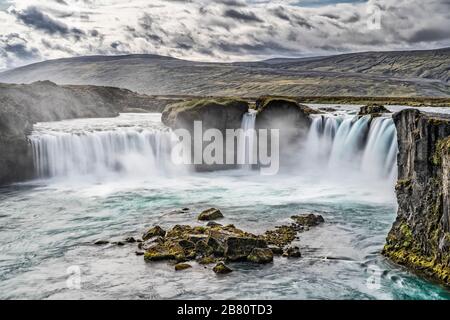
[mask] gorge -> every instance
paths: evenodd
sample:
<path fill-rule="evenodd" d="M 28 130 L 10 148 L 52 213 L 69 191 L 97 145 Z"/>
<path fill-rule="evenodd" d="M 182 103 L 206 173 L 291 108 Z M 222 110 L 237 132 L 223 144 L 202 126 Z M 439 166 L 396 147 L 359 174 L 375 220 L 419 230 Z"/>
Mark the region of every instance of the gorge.
<path fill-rule="evenodd" d="M 64 297 L 74 293 L 63 288 L 57 275 L 64 276 L 66 264 L 81 264 L 87 287 L 76 294 L 92 297 L 123 297 L 131 292 L 133 296 L 146 298 L 265 297 L 270 291 L 270 297 L 343 298 L 448 298 L 448 291 L 388 263 L 380 254 L 397 208 L 393 189 L 397 185 L 398 217 L 390 233 L 383 253 L 395 261 L 448 284 L 448 151 L 449 121 L 444 108 L 423 108 L 411 110 L 400 106 L 386 106 L 395 114 L 358 115 L 359 106 L 343 105 L 301 105 L 288 98 L 265 98 L 254 101 L 243 99 L 203 99 L 184 102 L 176 101 L 164 110 L 154 108 L 153 98 L 118 89 L 89 87 L 82 89 L 100 108 L 80 99 L 78 104 L 60 102 L 60 111 L 51 111 L 47 117 L 30 117 L 28 112 L 19 113 L 21 127 L 8 125 L 2 144 L 10 148 L 22 144 L 25 152 L 1 153 L 11 158 L 2 171 L 3 183 L 12 182 L 8 175 L 11 165 L 26 176 L 15 176 L 21 183 L 3 187 L 1 199 L 6 205 L 1 214 L 5 222 L 1 240 L 7 257 L 0 267 L 2 285 L 12 298 L 21 294 L 15 287 L 19 281 L 30 281 L 29 286 L 37 285 L 44 279 L 53 285 L 36 297 Z M 105 249 L 91 246 L 94 241 L 103 238 L 112 239 L 139 234 L 145 225 L 161 224 L 165 227 L 192 219 L 201 209 L 213 205 L 225 212 L 224 223 L 235 223 L 255 232 L 268 229 L 270 225 L 281 224 L 294 213 L 311 212 L 324 215 L 326 224 L 300 236 L 303 259 L 287 263 L 276 259 L 272 265 L 261 268 L 242 266 L 225 283 L 195 267 L 187 276 L 171 274 L 165 266 L 147 267 L 126 248 L 112 247 Z M 280 174 L 273 177 L 259 176 L 255 166 L 174 166 L 170 160 L 171 147 L 177 141 L 171 130 L 178 128 L 190 129 L 194 120 L 202 120 L 206 128 L 232 129 L 280 128 Z M 122 104 L 120 98 L 115 98 L 108 104 L 98 90 L 111 94 L 126 95 L 126 101 L 137 101 L 132 106 L 152 113 L 127 113 L 130 103 Z M 51 88 L 49 83 L 39 83 L 47 90 L 64 90 L 65 96 L 77 88 Z M 365 283 L 375 275 L 380 289 L 374 290 Z M 24 153 L 28 162 L 24 167 L 13 157 Z M 128 272 L 107 268 L 117 263 L 126 266 Z M 238 152 L 249 154 L 250 143 Z M 39 230 L 32 229 L 36 222 L 43 227 Z M 173 209 L 187 207 L 188 211 Z"/>

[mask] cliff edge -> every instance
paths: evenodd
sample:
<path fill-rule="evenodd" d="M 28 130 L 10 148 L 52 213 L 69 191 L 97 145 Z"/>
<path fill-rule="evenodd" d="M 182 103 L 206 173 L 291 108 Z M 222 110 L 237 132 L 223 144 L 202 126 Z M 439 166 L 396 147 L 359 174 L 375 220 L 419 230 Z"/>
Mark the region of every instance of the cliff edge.
<path fill-rule="evenodd" d="M 437 280 L 450 287 L 450 214 L 449 210 L 450 202 L 450 116 L 426 114 L 414 109 L 407 109 L 393 115 L 396 126 L 399 145 L 398 164 L 398 181 L 396 188 L 398 203 L 398 216 L 387 238 L 388 239 L 382 253 L 393 261 Z"/>

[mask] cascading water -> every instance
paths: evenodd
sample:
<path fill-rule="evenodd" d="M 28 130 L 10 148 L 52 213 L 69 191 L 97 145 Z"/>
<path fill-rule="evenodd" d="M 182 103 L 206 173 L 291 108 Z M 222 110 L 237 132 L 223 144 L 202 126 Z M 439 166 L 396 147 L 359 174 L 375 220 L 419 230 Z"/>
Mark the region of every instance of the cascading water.
<path fill-rule="evenodd" d="M 370 116 L 359 117 L 345 116 L 321 115 L 313 118 L 308 137 L 303 151 L 305 164 L 322 172 L 357 173 L 367 177 L 394 180 L 396 173 L 396 165 L 397 145 L 395 125 L 392 119 L 387 117 L 379 117 L 371 120 Z"/>
<path fill-rule="evenodd" d="M 66 127 L 43 127 L 38 124 L 30 138 L 33 150 L 36 171 L 38 176 L 42 178 L 47 177 L 76 176 L 93 175 L 102 176 L 114 173 L 124 173 L 128 175 L 142 176 L 163 175 L 169 174 L 173 168 L 171 164 L 171 149 L 175 139 L 172 133 L 166 128 L 160 128 L 151 121 L 143 122 L 147 116 L 136 117 L 132 115 L 124 115 L 118 120 L 129 119 L 129 122 L 107 125 L 108 119 L 103 127 L 93 127 L 89 126 L 96 119 L 65 121 Z"/>
<path fill-rule="evenodd" d="M 244 140 L 241 146 L 241 156 L 244 163 L 240 168 L 247 170 L 251 170 L 252 166 L 257 160 L 255 139 L 256 133 L 255 128 L 256 118 L 256 114 L 257 114 L 255 110 L 250 110 L 243 116 L 242 123 L 241 127 L 243 131 L 243 136 Z"/>

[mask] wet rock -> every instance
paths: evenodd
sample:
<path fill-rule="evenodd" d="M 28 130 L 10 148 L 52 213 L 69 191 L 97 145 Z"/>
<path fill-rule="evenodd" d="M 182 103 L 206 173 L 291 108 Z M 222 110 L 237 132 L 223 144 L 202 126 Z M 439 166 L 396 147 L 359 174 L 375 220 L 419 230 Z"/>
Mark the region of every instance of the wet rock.
<path fill-rule="evenodd" d="M 207 239 L 207 244 L 212 250 L 214 255 L 219 256 L 224 256 L 225 251 L 223 238 L 222 241 L 218 238 L 215 238 L 213 237 L 214 233 Z"/>
<path fill-rule="evenodd" d="M 305 227 L 311 227 L 316 226 L 324 222 L 324 218 L 320 215 L 308 214 L 305 214 L 301 215 L 296 215 L 291 217 L 295 222 L 298 225 Z"/>
<path fill-rule="evenodd" d="M 258 238 L 248 237 L 227 237 L 225 244 L 225 250 L 224 254 L 226 259 L 232 261 L 246 260 L 247 256 L 251 253 L 254 248 L 267 248 L 267 243 L 263 240 Z"/>
<path fill-rule="evenodd" d="M 182 208 L 181 210 L 185 212 L 189 211 L 191 209 L 187 208 Z"/>
<path fill-rule="evenodd" d="M 208 227 L 218 227 L 222 226 L 222 224 L 212 221 L 210 221 L 205 225 Z"/>
<path fill-rule="evenodd" d="M 359 116 L 370 115 L 375 116 L 379 116 L 385 113 L 392 113 L 382 105 L 374 104 L 370 105 L 368 105 L 361 107 L 359 112 L 358 114 Z"/>
<path fill-rule="evenodd" d="M 273 261 L 273 253 L 271 249 L 267 248 L 254 248 L 251 252 L 247 257 L 247 261 L 260 264 L 264 264 L 269 263 Z"/>
<path fill-rule="evenodd" d="M 156 245 L 148 249 L 147 250 L 144 255 L 144 259 L 147 261 L 156 261 L 171 260 L 175 259 L 175 255 L 172 251 L 172 253 L 166 248 L 160 245 Z"/>
<path fill-rule="evenodd" d="M 213 248 L 210 247 L 205 240 L 200 240 L 202 241 L 198 241 L 195 246 L 195 251 L 198 256 L 203 257 L 209 256 L 213 254 Z"/>
<path fill-rule="evenodd" d="M 323 107 L 319 108 L 319 110 L 327 112 L 336 112 L 337 110 L 336 108 L 330 107 Z"/>
<path fill-rule="evenodd" d="M 188 269 L 193 267 L 189 264 L 185 263 L 179 263 L 177 264 L 176 264 L 174 268 L 175 268 L 176 271 L 180 271 Z"/>
<path fill-rule="evenodd" d="M 289 247 L 285 249 L 283 253 L 283 257 L 297 258 L 301 257 L 301 253 L 298 247 L 294 246 L 293 247 Z"/>
<path fill-rule="evenodd" d="M 297 231 L 294 227 L 290 226 L 279 226 L 274 229 L 275 230 L 270 230 L 266 231 L 263 237 L 266 241 L 268 244 L 273 245 L 279 247 L 283 247 L 289 244 L 293 241 L 294 241 L 297 233 Z"/>
<path fill-rule="evenodd" d="M 94 245 L 104 245 L 109 244 L 109 241 L 105 240 L 98 240 L 94 242 Z"/>
<path fill-rule="evenodd" d="M 203 221 L 207 221 L 219 219 L 224 217 L 220 210 L 216 208 L 211 208 L 204 211 L 198 216 L 198 220 Z"/>
<path fill-rule="evenodd" d="M 217 274 L 227 274 L 232 272 L 233 270 L 226 266 L 223 262 L 219 262 L 213 269 L 213 271 Z"/>
<path fill-rule="evenodd" d="M 122 246 L 126 245 L 125 244 L 124 242 L 120 241 L 115 241 L 117 242 L 112 242 L 113 245 Z"/>
<path fill-rule="evenodd" d="M 136 241 L 137 240 L 133 237 L 127 237 L 125 240 L 126 243 L 135 243 Z"/>
<path fill-rule="evenodd" d="M 141 256 L 145 254 L 145 252 L 143 251 L 135 251 L 135 253 L 137 256 Z"/>
<path fill-rule="evenodd" d="M 190 235 L 188 236 L 188 240 L 194 243 L 194 244 L 200 241 L 205 240 L 205 242 L 208 238 L 208 235 L 202 234 L 200 235 Z"/>
<path fill-rule="evenodd" d="M 282 255 L 283 253 L 283 249 L 280 247 L 273 245 L 269 245 L 268 247 L 272 252 L 275 255 Z"/>
<path fill-rule="evenodd" d="M 158 237 L 156 236 L 164 237 L 166 233 L 160 226 L 155 226 L 151 228 L 150 228 L 142 237 L 144 241 L 147 240 L 148 240 L 153 237 Z"/>
<path fill-rule="evenodd" d="M 212 256 L 207 256 L 209 257 L 203 257 L 197 260 L 198 263 L 202 265 L 205 265 L 214 263 L 218 260 Z"/>

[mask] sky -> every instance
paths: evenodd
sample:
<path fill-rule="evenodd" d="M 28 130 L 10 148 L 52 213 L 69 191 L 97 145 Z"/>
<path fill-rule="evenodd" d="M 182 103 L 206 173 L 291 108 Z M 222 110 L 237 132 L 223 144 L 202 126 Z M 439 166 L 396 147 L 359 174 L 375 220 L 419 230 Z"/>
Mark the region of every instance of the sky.
<path fill-rule="evenodd" d="M 87 55 L 156 54 L 197 61 L 218 61 L 222 62 L 259 60 L 277 57 L 298 57 L 366 51 L 405 50 L 450 47 L 450 0 L 219 0 L 25 0 L 0 0 L 0 69 L 6 69 L 44 60 Z"/>

